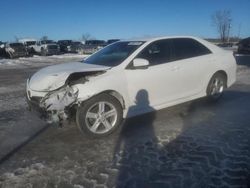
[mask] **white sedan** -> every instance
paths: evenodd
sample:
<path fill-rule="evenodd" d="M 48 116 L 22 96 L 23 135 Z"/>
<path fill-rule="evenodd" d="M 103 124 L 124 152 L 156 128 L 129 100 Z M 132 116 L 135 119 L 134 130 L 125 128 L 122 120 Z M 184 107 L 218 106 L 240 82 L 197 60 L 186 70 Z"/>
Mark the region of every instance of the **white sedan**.
<path fill-rule="evenodd" d="M 235 59 L 232 53 L 225 51 L 206 41 L 195 37 L 164 37 L 151 39 L 120 41 L 112 44 L 97 52 L 81 62 L 75 62 L 51 66 L 42 69 L 35 73 L 31 78 L 27 80 L 27 100 L 31 108 L 40 111 L 43 117 L 49 122 L 59 122 L 72 117 L 76 117 L 76 123 L 80 130 L 88 135 L 97 137 L 104 136 L 113 132 L 121 125 L 123 119 L 129 117 L 157 110 L 195 99 L 206 96 L 213 100 L 219 99 L 225 89 L 233 84 L 236 79 L 236 64 Z"/>

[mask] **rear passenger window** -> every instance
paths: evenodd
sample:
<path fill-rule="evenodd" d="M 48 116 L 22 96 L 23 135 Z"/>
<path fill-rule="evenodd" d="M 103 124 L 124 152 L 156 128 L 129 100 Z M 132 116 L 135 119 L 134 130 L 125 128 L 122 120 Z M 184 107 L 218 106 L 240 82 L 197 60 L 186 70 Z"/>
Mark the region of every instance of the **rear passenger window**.
<path fill-rule="evenodd" d="M 154 42 L 150 44 L 136 57 L 146 59 L 149 61 L 150 65 L 156 65 L 166 63 L 171 61 L 172 59 L 171 44 L 171 40 L 168 39 L 162 40 Z"/>
<path fill-rule="evenodd" d="M 185 38 L 176 38 L 178 39 L 173 39 L 173 48 L 174 60 L 179 60 L 183 59 L 190 58 L 203 55 L 210 54 L 211 52 L 209 49 L 199 42 L 193 39 Z"/>

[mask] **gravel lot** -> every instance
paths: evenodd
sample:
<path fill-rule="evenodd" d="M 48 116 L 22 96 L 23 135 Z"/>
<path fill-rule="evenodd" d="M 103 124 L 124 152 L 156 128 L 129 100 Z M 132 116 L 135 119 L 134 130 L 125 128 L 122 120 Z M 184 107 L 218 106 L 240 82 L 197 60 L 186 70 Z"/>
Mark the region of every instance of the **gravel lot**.
<path fill-rule="evenodd" d="M 237 56 L 238 67 L 237 74 L 237 81 L 234 86 L 228 89 L 222 99 L 216 103 L 208 103 L 206 99 L 202 99 L 179 105 L 159 111 L 130 119 L 125 122 L 120 132 L 103 139 L 89 139 L 82 136 L 73 122 L 61 128 L 51 126 L 47 127 L 43 122 L 25 110 L 26 106 L 24 96 L 25 79 L 40 67 L 50 64 L 52 61 L 40 63 L 35 66 L 8 66 L 0 67 L 0 143 L 3 148 L 3 142 L 11 138 L 5 136 L 8 131 L 13 142 L 21 135 L 31 129 L 44 128 L 40 133 L 31 139 L 6 160 L 2 160 L 0 166 L 0 188 L 27 187 L 48 187 L 103 188 L 107 187 L 138 188 L 193 187 L 250 187 L 250 56 Z M 57 58 L 56 63 L 66 62 L 65 58 Z M 67 61 L 72 60 L 68 57 Z"/>

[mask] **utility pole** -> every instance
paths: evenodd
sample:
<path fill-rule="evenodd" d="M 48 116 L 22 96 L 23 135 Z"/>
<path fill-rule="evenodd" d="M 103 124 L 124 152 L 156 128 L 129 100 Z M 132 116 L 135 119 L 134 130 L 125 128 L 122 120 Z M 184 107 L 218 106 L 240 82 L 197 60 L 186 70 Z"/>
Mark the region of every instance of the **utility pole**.
<path fill-rule="evenodd" d="M 229 19 L 228 32 L 228 38 L 227 42 L 229 43 L 230 41 L 230 37 L 229 34 L 230 36 L 231 23 L 231 21 L 233 20 Z"/>

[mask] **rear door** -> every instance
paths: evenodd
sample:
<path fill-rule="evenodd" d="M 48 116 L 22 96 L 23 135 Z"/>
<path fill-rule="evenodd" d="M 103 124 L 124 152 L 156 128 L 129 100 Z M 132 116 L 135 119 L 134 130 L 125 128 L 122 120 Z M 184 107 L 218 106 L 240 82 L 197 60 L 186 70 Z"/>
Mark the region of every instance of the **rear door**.
<path fill-rule="evenodd" d="M 179 73 L 181 76 L 182 82 L 181 97 L 189 97 L 197 94 L 201 92 L 206 87 L 208 75 L 212 72 L 213 68 L 213 61 L 214 61 L 212 52 L 206 47 L 202 44 L 194 39 L 190 38 L 177 38 L 173 40 L 173 44 L 172 48 L 173 58 L 176 64 L 179 64 Z"/>

